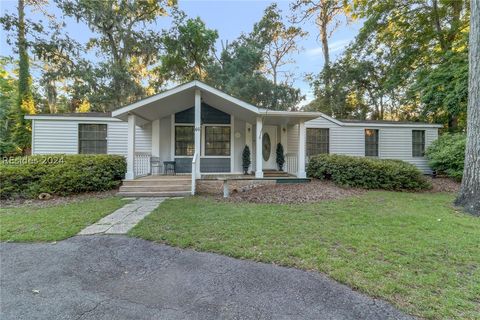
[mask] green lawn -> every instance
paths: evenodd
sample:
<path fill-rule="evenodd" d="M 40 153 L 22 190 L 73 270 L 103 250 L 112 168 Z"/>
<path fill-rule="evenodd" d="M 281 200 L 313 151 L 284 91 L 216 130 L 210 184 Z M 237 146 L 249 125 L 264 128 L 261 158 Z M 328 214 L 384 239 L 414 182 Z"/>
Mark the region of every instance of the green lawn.
<path fill-rule="evenodd" d="M 444 194 L 378 192 L 374 191 L 358 197 L 303 205 L 270 205 L 219 203 L 212 199 L 197 197 L 166 201 L 131 231 L 130 235 L 177 246 L 219 253 L 235 257 L 324 272 L 333 278 L 369 295 L 386 299 L 407 313 L 433 319 L 480 319 L 480 219 L 457 212 L 450 206 L 454 195 Z"/>
<path fill-rule="evenodd" d="M 96 198 L 62 205 L 57 205 L 41 208 L 30 206 L 24 206 L 16 208 L 0 208 L 0 241 L 32 242 L 41 241 L 52 241 L 61 240 L 73 236 L 85 227 L 94 223 L 103 217 L 111 213 L 128 202 L 122 200 L 118 197 L 111 197 L 100 199 Z"/>

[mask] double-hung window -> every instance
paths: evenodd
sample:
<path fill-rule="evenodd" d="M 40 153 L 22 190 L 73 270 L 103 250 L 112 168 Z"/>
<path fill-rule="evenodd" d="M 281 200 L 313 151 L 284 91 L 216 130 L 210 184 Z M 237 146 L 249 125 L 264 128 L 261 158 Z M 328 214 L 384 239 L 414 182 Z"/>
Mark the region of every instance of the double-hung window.
<path fill-rule="evenodd" d="M 78 128 L 79 132 L 78 136 L 79 138 L 79 150 L 78 150 L 80 154 L 107 154 L 107 124 L 79 124 Z"/>
<path fill-rule="evenodd" d="M 193 156 L 195 148 L 194 135 L 194 126 L 178 126 L 178 124 L 175 128 L 175 156 Z"/>
<path fill-rule="evenodd" d="M 329 153 L 329 128 L 307 128 L 306 132 L 307 136 L 306 135 L 307 156 L 313 156 L 318 154 L 322 154 Z"/>
<path fill-rule="evenodd" d="M 205 126 L 205 147 L 204 151 L 206 156 L 230 156 L 231 142 L 231 126 Z"/>
<path fill-rule="evenodd" d="M 365 156 L 376 157 L 378 157 L 379 151 L 378 153 L 379 137 L 379 130 L 377 129 L 365 129 Z"/>
<path fill-rule="evenodd" d="M 412 156 L 415 157 L 423 157 L 425 153 L 425 131 L 423 130 L 413 130 L 412 133 Z"/>

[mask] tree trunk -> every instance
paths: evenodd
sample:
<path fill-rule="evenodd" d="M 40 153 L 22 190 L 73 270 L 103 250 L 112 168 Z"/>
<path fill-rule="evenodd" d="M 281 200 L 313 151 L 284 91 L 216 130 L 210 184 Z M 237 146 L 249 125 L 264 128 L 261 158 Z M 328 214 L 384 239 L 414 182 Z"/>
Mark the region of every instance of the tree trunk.
<path fill-rule="evenodd" d="M 438 0 L 433 0 L 432 3 L 432 12 L 433 16 L 434 24 L 439 42 L 442 49 L 442 51 L 446 52 L 447 50 L 447 45 L 446 45 L 444 37 L 438 12 Z"/>
<path fill-rule="evenodd" d="M 448 123 L 448 130 L 452 132 L 453 132 L 457 131 L 458 127 L 458 118 L 456 116 L 450 115 L 449 114 Z"/>
<path fill-rule="evenodd" d="M 22 151 L 25 155 L 31 144 L 30 122 L 23 117 L 27 114 L 34 114 L 35 110 L 31 88 L 31 79 L 29 71 L 29 60 L 27 50 L 27 43 L 25 31 L 25 4 L 24 0 L 18 0 L 18 38 L 19 64 L 18 91 L 18 102 L 16 115 L 17 117 L 13 133 L 13 139 L 15 143 Z"/>
<path fill-rule="evenodd" d="M 323 17 L 320 23 L 320 35 L 322 46 L 322 50 L 324 58 L 324 69 L 323 67 L 324 72 L 325 92 L 325 101 L 326 105 L 330 107 L 331 116 L 336 116 L 332 105 L 330 96 L 331 94 L 331 84 L 330 63 L 330 59 L 328 41 L 328 25 L 327 18 Z M 325 15 L 323 12 L 320 14 Z M 325 11 L 328 9 L 322 9 Z"/>
<path fill-rule="evenodd" d="M 454 204 L 461 206 L 468 212 L 475 215 L 480 216 L 480 0 L 471 0 L 471 7 L 469 49 L 469 90 L 467 120 L 467 136 L 464 172 L 460 192 Z"/>
<path fill-rule="evenodd" d="M 19 99 L 18 103 L 22 106 L 22 101 L 28 93 L 29 85 L 29 62 L 28 58 L 25 31 L 25 7 L 24 0 L 18 0 L 18 40 L 19 62 L 19 94 Z"/>

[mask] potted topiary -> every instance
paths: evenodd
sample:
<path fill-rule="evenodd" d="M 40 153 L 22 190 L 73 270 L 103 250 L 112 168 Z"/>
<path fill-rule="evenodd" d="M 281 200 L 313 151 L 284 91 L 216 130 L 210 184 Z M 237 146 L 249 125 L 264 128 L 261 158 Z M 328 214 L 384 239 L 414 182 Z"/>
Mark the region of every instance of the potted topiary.
<path fill-rule="evenodd" d="M 283 171 L 283 167 L 285 162 L 284 152 L 283 145 L 280 143 L 277 144 L 276 153 L 276 162 L 278 166 L 279 170 L 279 171 Z"/>
<path fill-rule="evenodd" d="M 248 170 L 251 163 L 250 156 L 251 154 L 248 145 L 245 145 L 245 146 L 242 153 L 242 165 L 245 176 L 246 175 L 248 174 Z"/>

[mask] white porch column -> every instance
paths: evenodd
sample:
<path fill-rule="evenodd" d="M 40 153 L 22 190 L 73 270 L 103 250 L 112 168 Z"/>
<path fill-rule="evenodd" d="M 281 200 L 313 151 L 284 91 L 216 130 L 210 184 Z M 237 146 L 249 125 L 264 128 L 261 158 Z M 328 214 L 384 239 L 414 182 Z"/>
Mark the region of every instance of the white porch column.
<path fill-rule="evenodd" d="M 135 178 L 134 167 L 135 169 L 135 146 L 136 116 L 132 114 L 128 114 L 128 126 L 127 133 L 128 137 L 127 142 L 127 170 L 125 178 L 128 180 L 131 180 Z"/>
<path fill-rule="evenodd" d="M 306 178 L 305 166 L 306 152 L 305 147 L 306 149 L 306 129 L 305 124 L 303 121 L 299 123 L 299 136 L 298 157 L 298 170 L 297 177 L 300 178 Z"/>
<path fill-rule="evenodd" d="M 262 139 L 263 125 L 262 118 L 257 116 L 256 121 L 256 164 L 255 162 L 256 168 L 255 177 L 258 178 L 263 178 L 263 168 L 262 143 Z"/>
<path fill-rule="evenodd" d="M 198 157 L 196 163 L 196 173 L 197 177 L 200 177 L 200 167 L 201 145 L 201 92 L 198 88 L 196 91 L 195 89 L 195 122 L 194 133 L 195 149 L 195 153 L 197 153 Z"/>
<path fill-rule="evenodd" d="M 152 133 L 152 138 L 151 153 L 152 157 L 160 157 L 160 118 L 156 120 L 152 121 L 152 129 L 151 127 Z"/>

